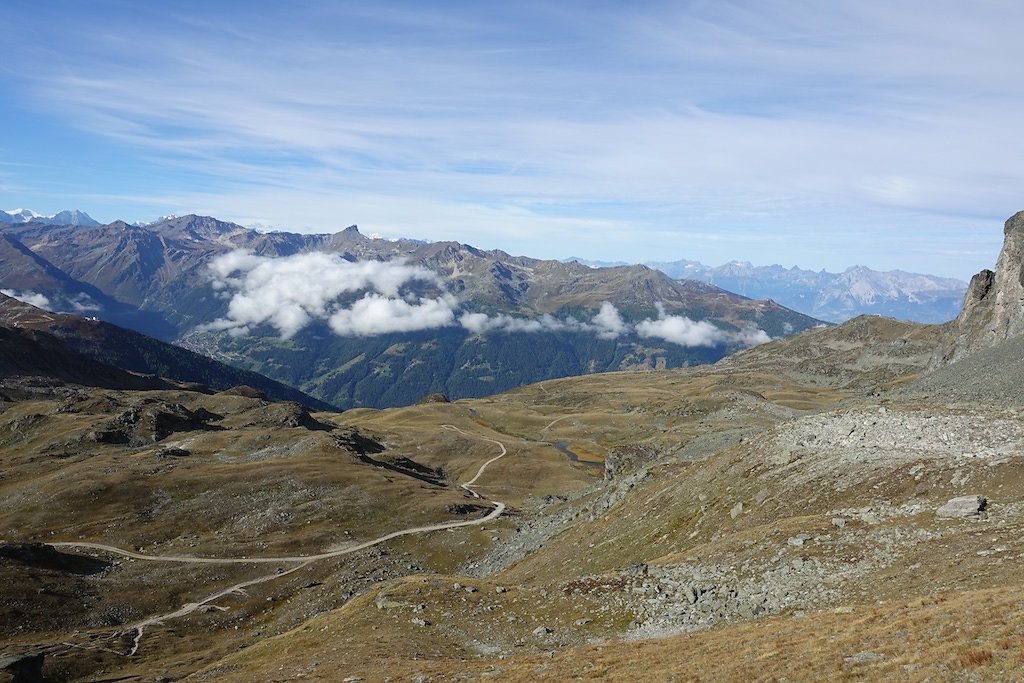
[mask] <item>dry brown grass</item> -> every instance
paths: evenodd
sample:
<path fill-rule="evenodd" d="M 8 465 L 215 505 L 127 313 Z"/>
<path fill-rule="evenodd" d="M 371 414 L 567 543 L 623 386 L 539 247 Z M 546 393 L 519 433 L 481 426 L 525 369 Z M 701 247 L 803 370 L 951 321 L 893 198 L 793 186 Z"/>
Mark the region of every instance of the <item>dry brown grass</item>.
<path fill-rule="evenodd" d="M 390 656 L 384 642 L 367 650 L 356 641 L 332 654 L 329 639 L 319 643 L 314 634 L 336 628 L 339 616 L 329 615 L 303 626 L 303 635 L 293 632 L 228 658 L 212 670 L 224 672 L 203 679 L 221 681 L 264 680 L 281 682 L 301 668 L 307 680 L 334 680 L 351 674 L 366 681 L 409 680 L 418 675 L 464 680 L 541 681 L 593 680 L 649 682 L 676 681 L 905 681 L 910 682 L 968 680 L 1001 681 L 1015 680 L 1024 665 L 1024 648 L 1016 631 L 1024 616 L 1024 588 L 1017 586 L 944 596 L 922 601 L 856 607 L 851 614 L 822 613 L 766 619 L 710 631 L 655 640 L 621 641 L 557 650 L 550 654 L 491 659 L 462 655 L 438 658 L 437 651 L 418 659 L 398 653 L 408 649 L 404 643 L 394 642 Z"/>
<path fill-rule="evenodd" d="M 797 549 L 786 543 L 796 533 L 835 534 L 833 551 L 852 563 L 860 558 L 864 525 L 852 518 L 843 537 L 831 524 L 832 510 L 881 502 L 933 501 L 954 494 L 952 466 L 934 464 L 920 481 L 905 467 L 876 473 L 844 491 L 832 490 L 827 478 L 796 484 L 769 476 L 772 465 L 751 439 L 679 457 L 681 445 L 741 428 L 753 435 L 798 411 L 832 407 L 852 394 L 763 372 L 704 369 L 695 372 L 623 373 L 547 382 L 489 398 L 382 411 L 358 410 L 319 418 L 359 429 L 387 444 L 387 451 L 445 471 L 457 483 L 498 450 L 489 438 L 505 443 L 510 454 L 488 469 L 479 490 L 511 505 L 509 515 L 484 527 L 399 539 L 372 555 L 333 562 L 223 602 L 229 611 L 198 614 L 152 630 L 140 660 L 104 660 L 92 670 L 151 676 L 165 663 L 173 679 L 221 661 L 197 680 L 270 680 L 413 679 L 419 674 L 451 679 L 684 681 L 773 680 L 998 680 L 1024 666 L 1020 588 L 968 592 L 1018 581 L 1013 555 L 981 555 L 999 545 L 1015 548 L 1021 525 L 1009 515 L 990 525 L 948 524 L 936 543 L 922 542 L 848 589 L 853 612 L 785 615 L 659 641 L 608 641 L 626 632 L 635 614 L 616 600 L 625 586 L 619 570 L 635 562 L 753 564 L 763 557 L 812 558 L 825 553 L 814 541 Z M 146 546 L 150 551 L 219 554 L 306 552 L 345 540 L 452 517 L 446 506 L 466 497 L 454 487 L 437 488 L 346 458 L 325 432 L 243 425 L 253 416 L 240 398 L 210 405 L 238 430 L 187 435 L 192 457 L 172 461 L 157 459 L 151 449 L 105 449 L 60 461 L 41 454 L 56 434 L 86 430 L 92 417 L 57 414 L 52 406 L 21 404 L 0 419 L 46 415 L 42 431 L 0 435 L 14 445 L 0 453 L 7 480 L 0 483 L 0 527 L 31 538 L 78 538 Z M 236 577 L 129 566 L 73 617 L 82 622 L 112 602 L 117 589 L 139 595 L 145 614 L 193 600 L 212 583 L 229 584 Z M 490 579 L 511 590 L 496 594 L 494 582 L 440 576 L 390 580 L 403 573 L 455 573 L 540 510 L 573 510 L 572 522 L 535 552 Z M 544 503 L 545 497 L 581 490 L 600 478 L 600 469 L 570 462 L 552 444 L 562 441 L 586 460 L 600 461 L 612 446 L 639 444 L 668 456 L 614 508 L 589 514 L 608 487 L 576 500 Z M 972 487 L 999 493 L 995 506 L 1024 498 L 1019 462 L 966 465 Z M 897 523 L 925 531 L 938 529 L 932 513 Z M 381 590 L 407 608 L 378 607 L 375 600 Z M 295 498 L 292 491 L 317 487 L 313 501 Z M 540 623 L 555 628 L 547 638 L 532 633 Z M 293 514 L 285 519 L 259 516 L 270 509 Z M 475 594 L 452 587 L 456 581 L 477 587 Z M 737 501 L 745 503 L 742 515 L 728 514 Z M 469 435 L 441 428 L 453 424 Z"/>

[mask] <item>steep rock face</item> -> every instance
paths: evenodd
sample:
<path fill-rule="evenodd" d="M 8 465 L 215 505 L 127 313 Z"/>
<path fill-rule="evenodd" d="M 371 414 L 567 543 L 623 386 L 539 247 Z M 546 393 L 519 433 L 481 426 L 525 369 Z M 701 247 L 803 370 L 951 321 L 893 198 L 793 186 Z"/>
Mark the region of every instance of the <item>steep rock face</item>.
<path fill-rule="evenodd" d="M 993 347 L 1013 337 L 1024 334 L 1024 210 L 1007 219 L 1004 228 L 1004 242 L 995 271 L 984 270 L 972 277 L 961 312 L 954 323 L 952 332 L 938 348 L 930 363 L 930 367 L 940 367 L 956 361 L 978 350 Z"/>
<path fill-rule="evenodd" d="M 1017 213 L 1007 221 L 1004 230 L 1004 243 L 996 268 L 994 285 L 995 295 L 992 331 L 996 342 L 1024 333 L 1024 211 Z"/>

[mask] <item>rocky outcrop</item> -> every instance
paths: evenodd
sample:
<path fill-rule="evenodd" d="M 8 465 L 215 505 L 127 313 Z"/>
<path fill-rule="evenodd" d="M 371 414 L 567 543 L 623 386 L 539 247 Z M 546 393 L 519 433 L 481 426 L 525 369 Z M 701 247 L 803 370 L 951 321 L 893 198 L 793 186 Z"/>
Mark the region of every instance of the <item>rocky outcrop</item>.
<path fill-rule="evenodd" d="M 1024 210 L 1007 219 L 1004 228 L 1004 242 L 995 271 L 983 270 L 972 278 L 961 312 L 953 325 L 953 330 L 936 351 L 929 367 L 940 367 L 957 361 L 978 350 L 993 347 L 1013 337 L 1024 334 Z"/>
<path fill-rule="evenodd" d="M 47 679 L 43 678 L 42 671 L 44 653 L 27 654 L 6 656 L 0 656 L 0 670 L 6 671 L 11 676 L 10 683 L 44 683 Z"/>
<path fill-rule="evenodd" d="M 154 399 L 143 399 L 115 417 L 104 426 L 91 432 L 87 438 L 100 443 L 125 444 L 132 446 L 140 446 L 158 442 L 176 432 L 221 430 L 221 427 L 208 423 L 222 417 L 203 409 L 192 411 L 177 403 Z"/>
<path fill-rule="evenodd" d="M 936 513 L 939 518 L 955 518 L 981 520 L 987 518 L 986 508 L 987 506 L 987 500 L 984 496 L 976 495 L 969 495 L 951 499 L 939 508 Z"/>
<path fill-rule="evenodd" d="M 112 565 L 108 562 L 83 555 L 59 552 L 54 546 L 38 543 L 0 543 L 0 564 L 9 563 L 61 572 L 68 572 L 85 575 L 100 573 L 106 570 Z"/>

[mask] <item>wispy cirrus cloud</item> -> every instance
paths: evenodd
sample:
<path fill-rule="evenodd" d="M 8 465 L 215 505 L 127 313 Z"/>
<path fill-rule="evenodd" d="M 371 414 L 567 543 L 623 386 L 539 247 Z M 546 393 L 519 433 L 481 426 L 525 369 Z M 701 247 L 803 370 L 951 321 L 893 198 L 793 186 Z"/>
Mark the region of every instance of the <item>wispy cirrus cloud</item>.
<path fill-rule="evenodd" d="M 531 255 L 569 255 L 585 231 L 596 250 L 617 245 L 635 259 L 661 258 L 667 246 L 706 261 L 742 258 L 845 267 L 849 258 L 880 267 L 905 266 L 949 271 L 958 247 L 986 235 L 994 257 L 1000 236 L 986 233 L 1016 206 L 1024 174 L 1023 84 L 1017 76 L 1016 33 L 1024 12 L 1016 3 L 958 4 L 842 2 L 813 5 L 783 0 L 766 3 L 739 2 L 631 5 L 529 2 L 506 6 L 330 5 L 302 2 L 245 13 L 190 3 L 124 13 L 115 2 L 43 16 L 26 9 L 11 12 L 13 29 L 32 35 L 44 28 L 74 37 L 75 59 L 45 41 L 10 54 L 3 81 L 36 108 L 139 156 L 180 204 L 170 206 L 148 191 L 137 192 L 139 205 L 178 213 L 212 206 L 224 218 L 323 231 L 356 221 L 375 231 L 503 246 L 510 235 Z M 785 233 L 786 246 L 737 252 L 741 237 L 762 231 Z M 906 250 L 898 256 L 877 241 L 844 238 L 850 229 L 899 238 Z M 198 189 L 179 179 L 189 173 L 205 178 Z"/>

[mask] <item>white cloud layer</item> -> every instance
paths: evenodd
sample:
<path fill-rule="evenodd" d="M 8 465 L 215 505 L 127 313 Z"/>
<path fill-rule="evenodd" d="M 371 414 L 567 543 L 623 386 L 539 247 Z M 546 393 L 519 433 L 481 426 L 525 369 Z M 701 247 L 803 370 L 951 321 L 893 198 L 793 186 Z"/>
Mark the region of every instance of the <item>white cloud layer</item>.
<path fill-rule="evenodd" d="M 562 319 L 546 314 L 536 318 L 521 318 L 503 314 L 493 315 L 477 312 L 459 312 L 460 301 L 445 290 L 443 280 L 431 270 L 401 261 L 348 261 L 336 254 L 315 252 L 275 258 L 259 256 L 241 249 L 217 257 L 210 263 L 214 287 L 230 299 L 226 316 L 200 327 L 206 330 L 220 330 L 242 335 L 261 325 L 272 325 L 283 338 L 290 338 L 316 319 L 325 321 L 336 334 L 344 336 L 366 336 L 442 328 L 457 324 L 473 335 L 495 332 L 589 332 L 603 339 L 613 339 L 635 332 L 642 337 L 655 337 L 686 347 L 713 346 L 735 342 L 748 347 L 771 340 L 763 330 L 752 328 L 739 333 L 727 333 L 708 322 L 670 314 L 658 303 L 659 318 L 644 320 L 634 326 L 625 322 L 614 305 L 606 300 L 590 321 L 570 317 Z M 414 295 L 408 287 L 416 281 L 441 291 L 435 296 Z"/>
<path fill-rule="evenodd" d="M 630 332 L 631 328 L 626 324 L 613 304 L 605 301 L 590 322 L 582 321 L 572 318 L 559 319 L 547 313 L 537 318 L 519 318 L 503 314 L 491 316 L 481 313 L 465 313 L 458 317 L 459 324 L 471 333 L 476 334 L 499 331 L 504 332 L 591 332 L 603 339 L 613 339 Z"/>
<path fill-rule="evenodd" d="M 42 309 L 54 312 L 69 313 L 79 315 L 86 315 L 100 311 L 102 307 L 98 304 L 85 292 L 79 293 L 72 297 L 64 296 L 59 294 L 48 296 L 42 293 L 29 290 L 18 291 L 11 289 L 0 289 L 1 293 Z"/>
<path fill-rule="evenodd" d="M 378 294 L 368 294 L 348 308 L 344 308 L 334 313 L 328 320 L 330 326 L 337 334 L 345 336 L 370 336 L 398 332 L 405 332 L 443 327 L 452 324 L 457 301 L 450 295 L 444 295 L 434 299 L 422 298 L 416 303 L 410 303 L 403 299 L 385 297 Z"/>
<path fill-rule="evenodd" d="M 749 347 L 769 342 L 773 339 L 764 331 L 753 326 L 736 333 L 727 332 L 706 321 L 695 321 L 685 316 L 667 314 L 662 304 L 658 303 L 659 316 L 656 320 L 646 319 L 636 324 L 635 329 L 639 336 L 647 338 L 654 337 L 686 347 L 712 347 L 729 343 L 736 343 Z"/>
<path fill-rule="evenodd" d="M 614 305 L 609 302 L 603 302 L 599 311 L 594 317 L 592 322 L 597 331 L 598 337 L 606 339 L 612 339 L 628 332 L 629 328 Z"/>
<path fill-rule="evenodd" d="M 291 337 L 314 320 L 325 320 L 337 334 L 359 336 L 437 328 L 452 324 L 457 301 L 449 294 L 443 293 L 436 297 L 416 296 L 402 290 L 416 280 L 442 289 L 440 278 L 428 269 L 398 261 L 386 262 L 370 261 L 348 262 L 339 255 L 316 252 L 277 258 L 262 257 L 245 251 L 234 251 L 214 259 L 210 265 L 214 278 L 214 287 L 225 291 L 231 298 L 226 316 L 207 325 L 203 329 L 224 330 L 237 334 L 248 333 L 253 326 L 270 324 L 285 338 Z M 347 308 L 338 302 L 343 295 L 363 295 Z"/>
<path fill-rule="evenodd" d="M 635 328 L 638 335 L 642 337 L 656 337 L 680 345 L 688 347 L 712 347 L 726 342 L 726 336 L 724 332 L 709 322 L 703 321 L 694 321 L 688 317 L 675 315 L 667 315 L 663 308 L 659 306 L 659 316 L 657 320 L 647 319 L 636 324 Z"/>
<path fill-rule="evenodd" d="M 43 294 L 28 290 L 20 291 L 9 289 L 0 289 L 0 293 L 36 307 L 46 310 L 52 310 L 52 305 L 50 299 Z"/>
<path fill-rule="evenodd" d="M 8 54 L 0 74 L 11 102 L 0 184 L 55 202 L 73 186 L 91 211 L 114 218 L 200 211 L 243 222 L 325 232 L 354 222 L 386 234 L 467 241 L 536 255 L 645 260 L 688 257 L 714 264 L 737 258 L 842 270 L 851 263 L 967 276 L 994 261 L 1000 244 L 999 223 L 1019 207 L 1024 174 L 1024 79 L 1019 78 L 1019 28 L 1024 22 L 1024 4 L 1007 0 L 971 3 L 773 0 L 769 2 L 507 3 L 263 3 L 260 12 L 243 13 L 214 2 L 182 11 L 152 2 L 139 12 L 112 0 L 97 0 L 47 12 L 33 3 L 6 3 L 4 19 L 9 35 L 60 35 L 77 48 L 70 63 L 62 44 L 31 40 Z M 90 160 L 87 174 L 44 154 L 35 142 L 51 133 L 60 140 L 85 139 L 85 149 L 59 149 L 59 154 Z"/>

